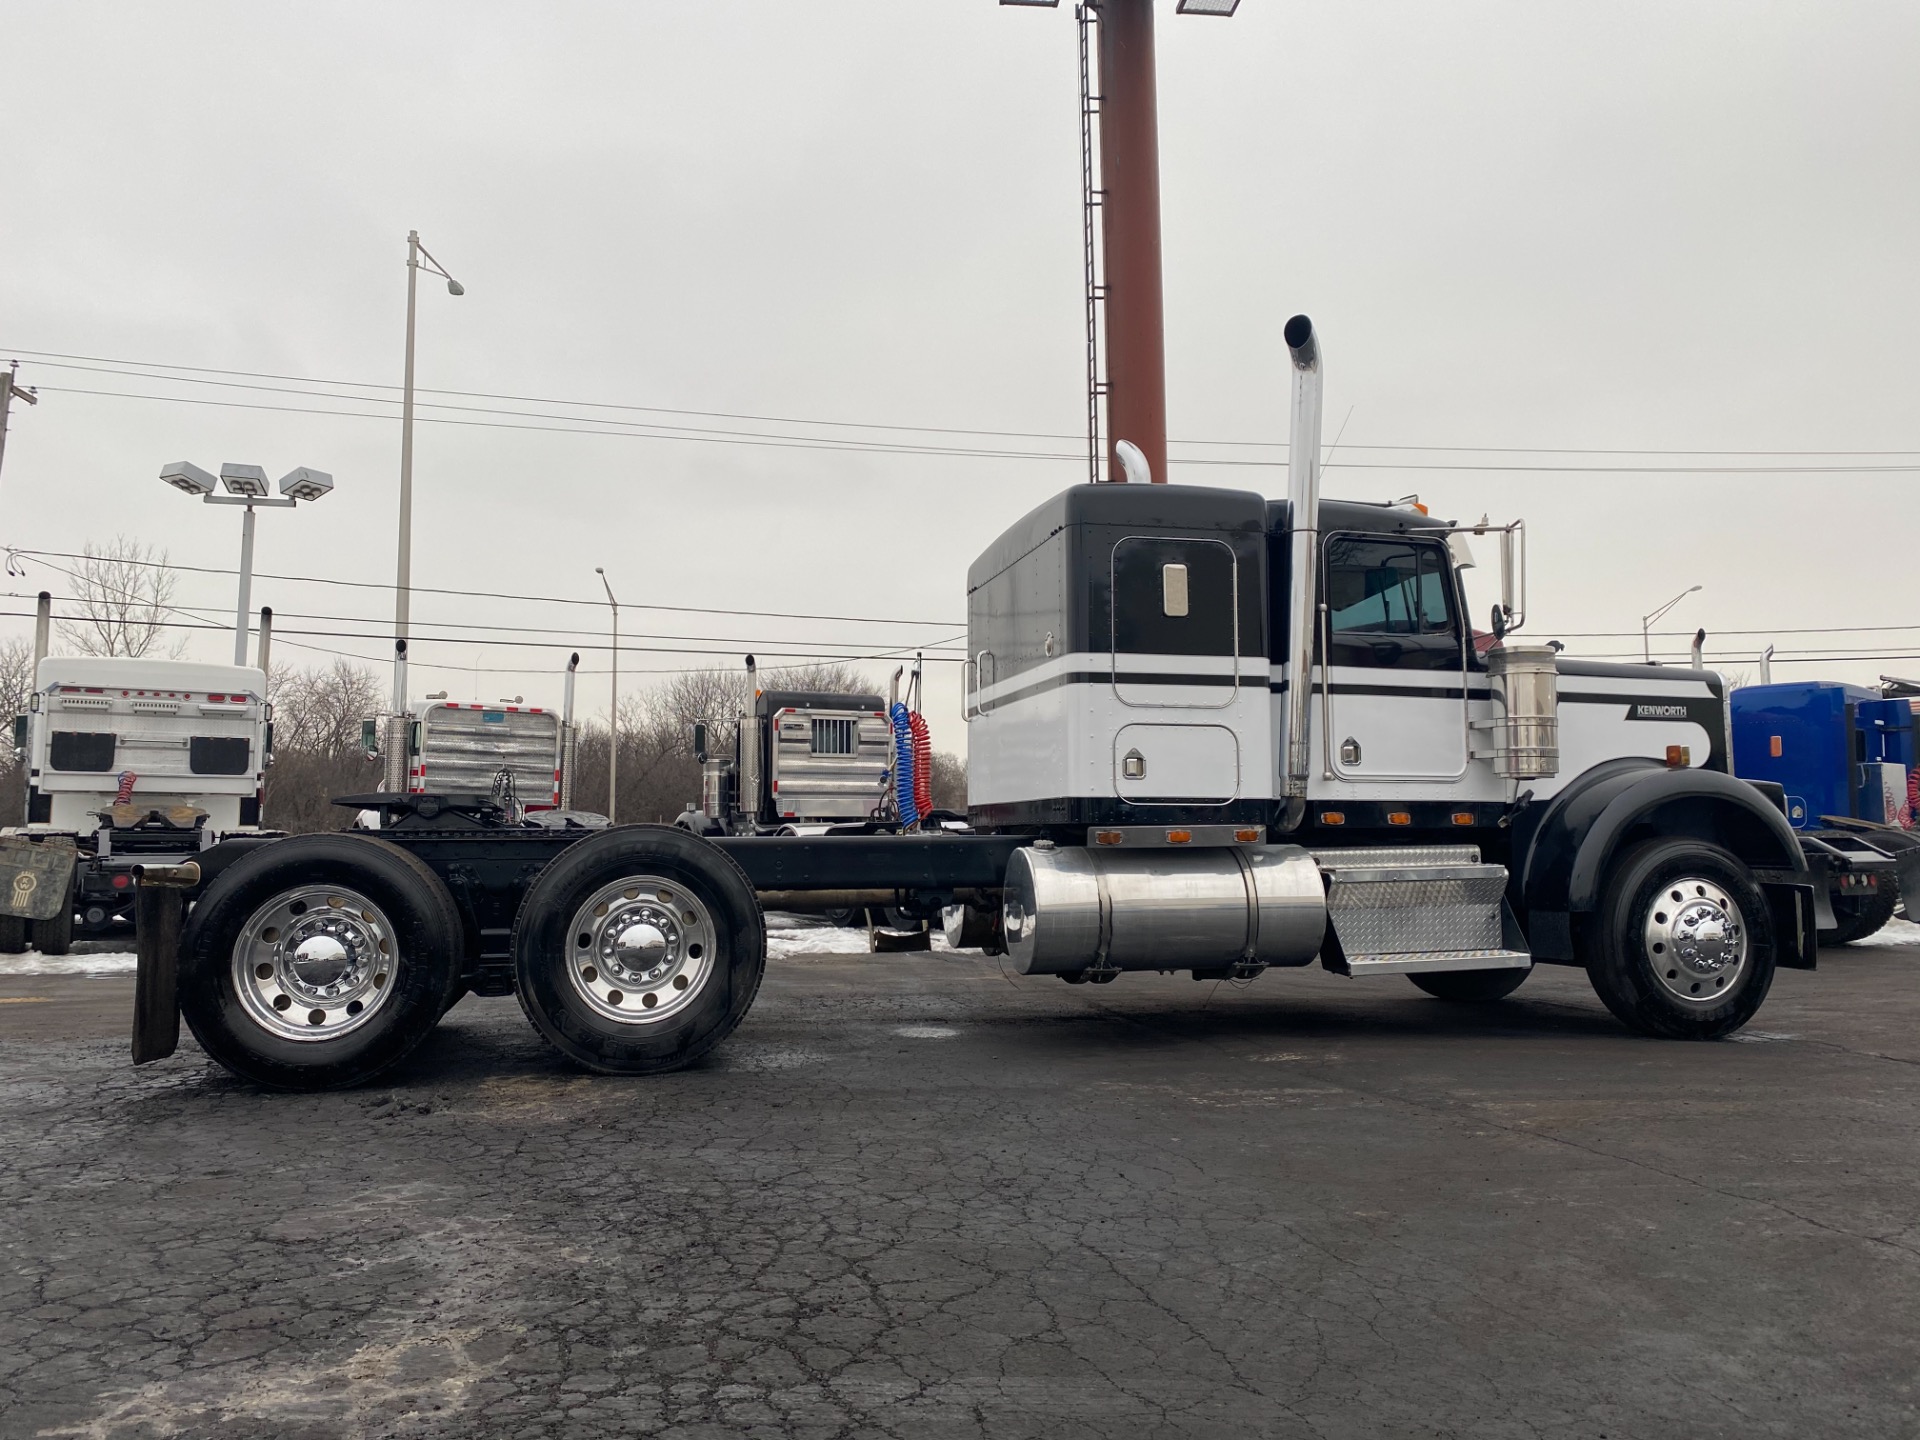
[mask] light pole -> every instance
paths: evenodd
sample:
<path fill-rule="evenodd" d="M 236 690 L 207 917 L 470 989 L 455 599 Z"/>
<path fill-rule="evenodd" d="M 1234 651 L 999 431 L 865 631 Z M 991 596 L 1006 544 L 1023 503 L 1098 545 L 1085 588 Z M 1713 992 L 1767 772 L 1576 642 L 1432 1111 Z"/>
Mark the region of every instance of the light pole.
<path fill-rule="evenodd" d="M 464 289 L 421 244 L 417 231 L 408 231 L 408 275 L 403 398 L 395 626 L 396 650 L 393 708 L 396 715 L 406 712 L 404 651 L 397 647 L 409 639 L 413 427 L 414 420 L 416 300 L 418 275 L 424 261 L 430 272 L 446 280 L 450 295 L 464 295 Z"/>
<path fill-rule="evenodd" d="M 611 608 L 612 622 L 611 702 L 609 791 L 607 817 L 610 824 L 617 821 L 617 772 L 619 725 L 618 702 L 618 604 L 603 568 L 596 566 L 596 573 L 601 579 Z"/>
<path fill-rule="evenodd" d="M 255 527 L 255 507 L 292 508 L 300 501 L 317 501 L 333 490 L 332 475 L 303 466 L 290 472 L 278 482 L 281 498 L 271 498 L 265 471 L 257 465 L 223 463 L 219 479 L 229 493 L 216 495 L 214 475 L 189 462 L 181 461 L 165 465 L 159 475 L 164 482 L 211 505 L 244 505 L 234 647 L 234 664 L 246 665 Z"/>
<path fill-rule="evenodd" d="M 1650 626 L 1678 604 L 1688 595 L 1704 589 L 1702 585 L 1696 584 L 1683 591 L 1648 615 L 1643 617 L 1643 658 L 1647 663 L 1651 663 L 1650 643 Z"/>

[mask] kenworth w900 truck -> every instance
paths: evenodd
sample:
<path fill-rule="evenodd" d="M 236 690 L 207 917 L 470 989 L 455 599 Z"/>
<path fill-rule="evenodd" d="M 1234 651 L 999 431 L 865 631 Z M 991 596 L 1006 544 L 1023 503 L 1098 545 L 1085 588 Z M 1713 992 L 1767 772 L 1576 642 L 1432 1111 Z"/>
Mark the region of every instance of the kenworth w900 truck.
<path fill-rule="evenodd" d="M 968 582 L 969 813 L 967 833 L 705 837 L 664 825 L 575 831 L 512 823 L 487 803 L 402 794 L 348 798 L 386 811 L 381 832 L 229 844 L 146 875 L 135 1059 L 170 1052 L 181 1011 L 204 1049 L 226 1067 L 267 1085 L 306 1089 L 364 1080 L 408 1052 L 464 991 L 515 995 L 540 1032 L 583 1066 L 631 1074 L 685 1066 L 722 1040 L 749 1010 L 765 966 L 764 908 L 860 903 L 950 914 L 960 934 L 993 917 L 1013 969 L 1088 984 L 1139 970 L 1241 979 L 1312 963 L 1351 977 L 1403 976 L 1441 1000 L 1492 1001 L 1513 992 L 1539 963 L 1583 967 L 1606 1006 L 1634 1031 L 1673 1038 L 1723 1037 L 1756 1013 L 1778 967 L 1815 965 L 1813 882 L 1777 788 L 1732 777 L 1724 685 L 1712 672 L 1584 662 L 1515 639 L 1524 618 L 1523 531 L 1450 525 L 1411 507 L 1319 499 L 1320 354 L 1310 321 L 1296 316 L 1285 328 L 1295 376 L 1288 496 L 1173 485 L 1079 485 L 1019 520 L 973 565 Z M 1502 594 L 1485 654 L 1470 625 L 1461 578 L 1468 529 L 1500 550 Z"/>

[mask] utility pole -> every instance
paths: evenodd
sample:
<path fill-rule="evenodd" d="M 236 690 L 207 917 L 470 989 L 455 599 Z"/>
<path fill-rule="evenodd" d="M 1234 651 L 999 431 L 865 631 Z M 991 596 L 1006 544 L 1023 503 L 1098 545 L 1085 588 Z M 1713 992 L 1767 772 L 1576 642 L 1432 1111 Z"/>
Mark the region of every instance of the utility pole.
<path fill-rule="evenodd" d="M 1098 16 L 1100 174 L 1106 335 L 1107 431 L 1106 478 L 1119 482 L 1127 478 L 1114 447 L 1123 439 L 1140 448 L 1155 483 L 1168 480 L 1162 263 L 1153 0 L 1099 0 Z"/>
<path fill-rule="evenodd" d="M 14 359 L 4 377 L 0 377 L 0 466 L 3 466 L 11 401 L 17 398 L 31 405 L 37 404 L 37 393 L 31 388 L 23 388 L 17 384 L 18 361 Z"/>
<path fill-rule="evenodd" d="M 1119 482 L 1138 478 L 1142 460 L 1152 483 L 1168 481 L 1162 261 L 1154 17 L 1155 0 L 1082 0 L 1074 7 L 1080 34 L 1082 200 L 1088 358 L 1088 425 L 1091 479 Z M 1177 0 L 1176 14 L 1231 18 L 1240 0 Z M 1061 0 L 999 0 L 1008 7 L 1057 8 Z M 1088 29 L 1097 31 L 1097 92 L 1088 44 Z M 1104 447 L 1098 430 L 1102 398 L 1107 421 Z M 1095 226 L 1099 231 L 1099 266 L 1095 262 Z M 1103 338 L 1106 379 L 1099 376 Z M 1121 441 L 1138 451 L 1123 456 Z"/>

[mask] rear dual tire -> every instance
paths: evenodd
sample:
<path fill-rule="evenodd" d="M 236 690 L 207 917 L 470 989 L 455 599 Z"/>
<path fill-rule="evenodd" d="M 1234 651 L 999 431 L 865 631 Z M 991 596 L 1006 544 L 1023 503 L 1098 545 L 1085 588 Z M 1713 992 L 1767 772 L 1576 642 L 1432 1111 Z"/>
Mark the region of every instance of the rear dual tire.
<path fill-rule="evenodd" d="M 1897 884 L 1889 877 L 1883 877 L 1875 893 L 1864 897 L 1839 897 L 1830 901 L 1838 924 L 1835 929 L 1817 931 L 1817 943 L 1823 947 L 1846 945 L 1866 939 L 1880 931 L 1892 918 L 1900 900 Z"/>
<path fill-rule="evenodd" d="M 1530 966 L 1482 970 L 1410 973 L 1407 978 L 1417 987 L 1435 998 L 1454 1003 L 1489 1003 L 1503 999 L 1518 989 L 1531 973 Z"/>
<path fill-rule="evenodd" d="M 362 1083 L 400 1061 L 424 1039 L 459 992 L 465 926 L 447 888 L 427 866 L 400 847 L 367 836 L 330 834 L 292 837 L 250 852 L 221 873 L 194 907 L 182 935 L 178 984 L 181 1014 L 204 1051 L 226 1069 L 258 1084 L 284 1090 L 325 1090 Z"/>
<path fill-rule="evenodd" d="M 734 1030 L 751 1005 L 765 972 L 765 925 L 750 881 L 724 851 L 672 825 L 641 825 L 606 831 L 570 846 L 540 874 L 521 905 L 513 936 L 517 989 L 522 1008 L 541 1034 L 578 1064 L 607 1073 L 646 1074 L 679 1069 L 698 1060 Z"/>

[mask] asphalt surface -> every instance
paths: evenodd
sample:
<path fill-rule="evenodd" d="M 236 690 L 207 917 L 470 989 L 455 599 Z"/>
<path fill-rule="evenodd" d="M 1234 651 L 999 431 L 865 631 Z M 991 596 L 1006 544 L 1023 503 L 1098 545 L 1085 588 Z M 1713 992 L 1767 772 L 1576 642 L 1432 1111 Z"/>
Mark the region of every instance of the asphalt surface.
<path fill-rule="evenodd" d="M 1098 987 L 1012 979 L 976 955 L 781 960 L 741 1032 L 698 1070 L 635 1082 L 579 1074 L 538 1041 L 512 1000 L 465 1000 L 404 1068 L 368 1090 L 319 1096 L 267 1095 L 225 1077 L 193 1050 L 135 1072 L 126 1062 L 129 980 L 0 979 L 0 1435 L 93 1437 L 920 1436 L 1731 1437 L 1920 1435 L 1920 1153 L 1920 946 L 1831 954 L 1816 974 L 1784 973 L 1744 1043 L 1681 1044 L 1628 1037 L 1573 971 L 1544 970 L 1498 1006 L 1448 1007 L 1401 982 L 1276 972 L 1243 989 L 1147 976 Z"/>

